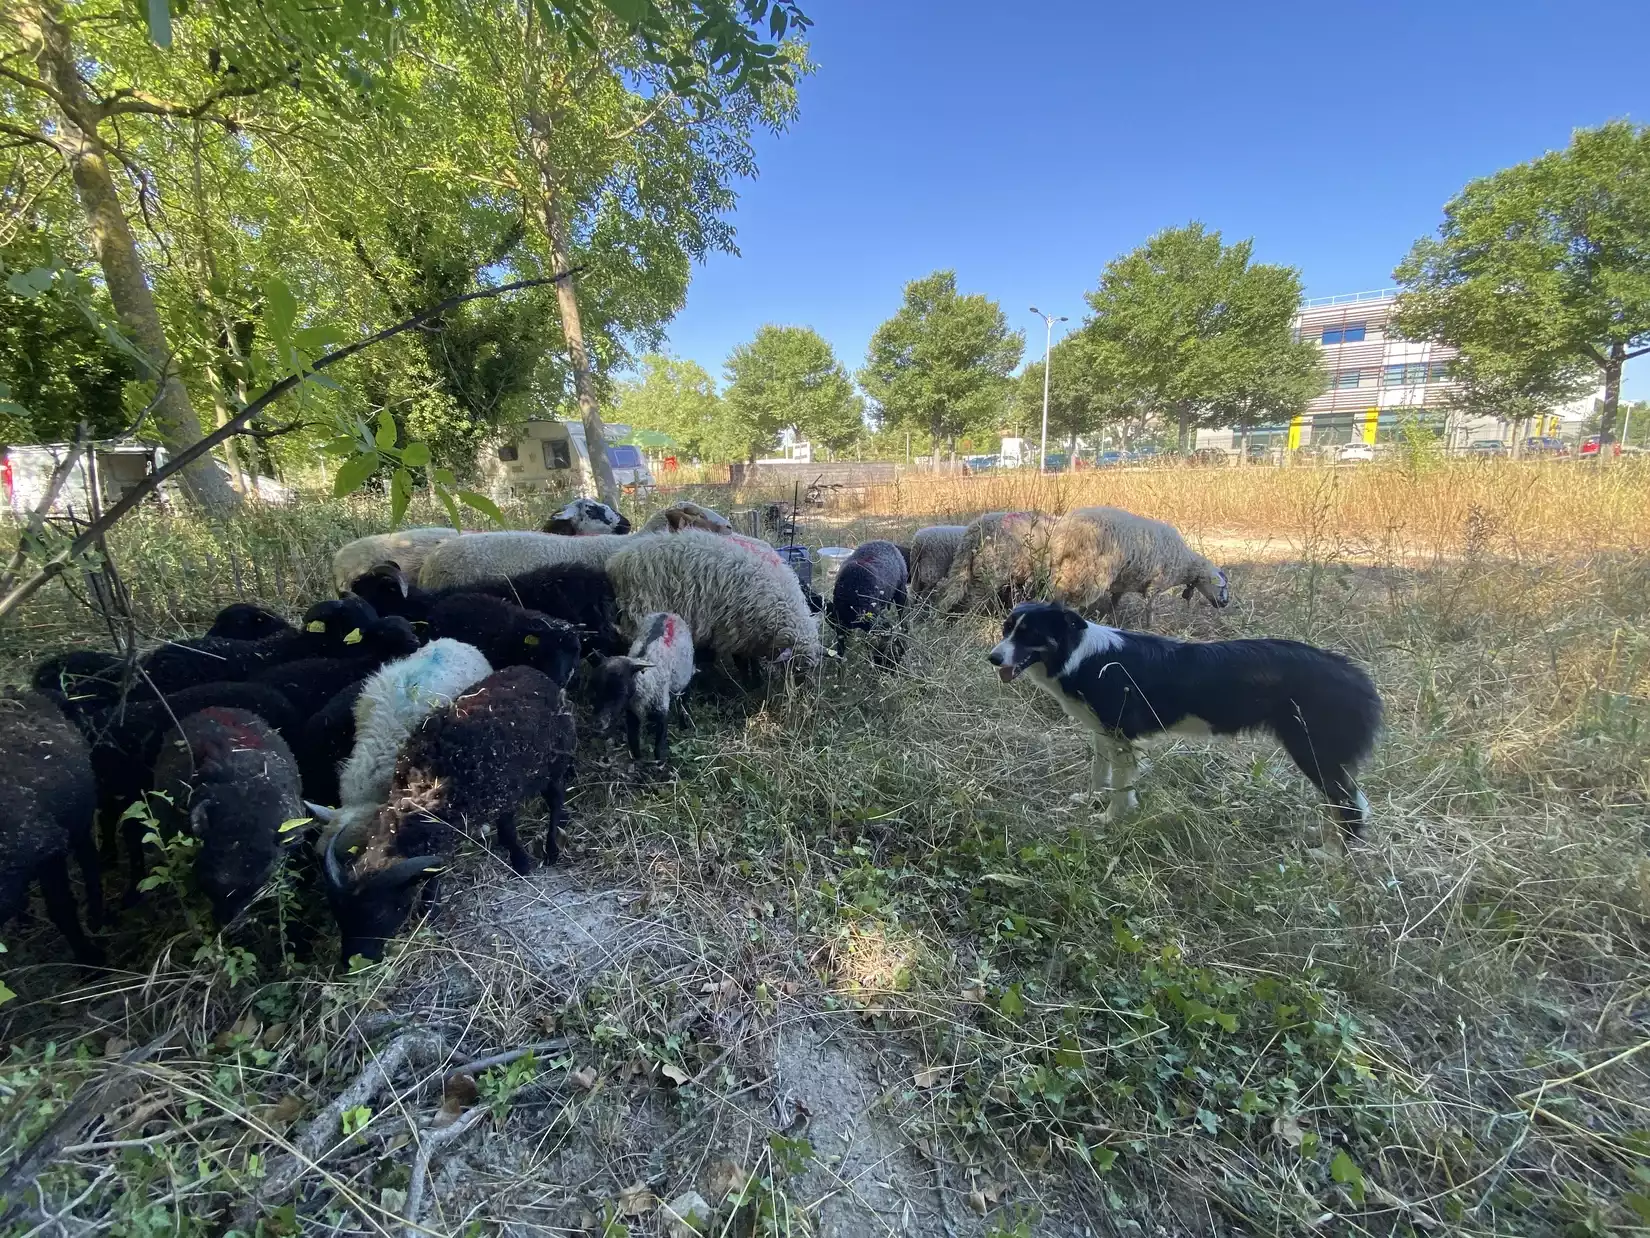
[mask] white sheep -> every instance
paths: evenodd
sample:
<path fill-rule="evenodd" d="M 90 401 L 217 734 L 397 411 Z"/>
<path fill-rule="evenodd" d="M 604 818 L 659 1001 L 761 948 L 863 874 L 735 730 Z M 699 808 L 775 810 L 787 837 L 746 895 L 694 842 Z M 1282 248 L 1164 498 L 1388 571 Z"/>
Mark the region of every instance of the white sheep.
<path fill-rule="evenodd" d="M 937 589 L 948 573 L 967 531 L 967 525 L 942 525 L 922 528 L 913 535 L 910 547 L 910 591 L 918 597 L 925 596 Z"/>
<path fill-rule="evenodd" d="M 342 594 L 351 582 L 381 563 L 392 562 L 398 565 L 410 580 L 416 580 L 422 563 L 438 547 L 462 535 L 459 530 L 449 527 L 415 527 L 356 539 L 339 548 L 333 558 L 333 571 L 336 588 Z"/>
<path fill-rule="evenodd" d="M 1229 598 L 1225 574 L 1205 557 L 1191 550 L 1170 524 L 1111 507 L 1086 507 L 1070 511 L 1055 525 L 1050 542 L 1050 573 L 1053 598 L 1082 611 L 1109 614 L 1127 593 L 1139 593 L 1147 600 L 1146 623 L 1150 622 L 1152 597 L 1161 590 L 1181 590 L 1188 602 L 1194 592 L 1202 593 L 1216 608 L 1227 605 Z"/>
<path fill-rule="evenodd" d="M 937 610 L 951 612 L 996 605 L 1008 608 L 1020 600 L 1038 596 L 1049 572 L 1049 541 L 1055 522 L 1037 512 L 997 512 L 980 516 L 966 527 L 948 571 L 939 588 L 935 603 Z"/>
<path fill-rule="evenodd" d="M 730 537 L 689 529 L 674 535 L 650 535 L 634 538 L 606 562 L 621 610 L 634 628 L 654 612 L 672 612 L 685 620 L 698 646 L 730 658 L 774 658 L 788 653 L 804 666 L 814 664 L 822 657 L 819 629 L 796 575 L 774 554 L 771 561 Z"/>
<path fill-rule="evenodd" d="M 650 516 L 641 529 L 641 533 L 678 532 L 686 528 L 695 528 L 714 533 L 725 534 L 731 532 L 732 526 L 727 518 L 711 509 L 690 501 L 680 500 Z"/>
<path fill-rule="evenodd" d="M 693 634 L 681 616 L 662 612 L 646 616 L 628 655 L 608 657 L 592 669 L 588 690 L 593 704 L 593 725 L 598 733 L 610 733 L 623 715 L 631 758 L 641 760 L 642 727 L 647 726 L 655 762 L 668 762 L 668 716 L 672 703 L 684 693 L 694 673 Z"/>
<path fill-rule="evenodd" d="M 340 811 L 335 814 L 311 804 L 311 811 L 331 824 L 322 845 L 338 830 L 362 826 L 375 815 L 389 791 L 398 755 L 404 742 L 429 714 L 451 702 L 492 673 L 492 667 L 476 647 L 453 639 L 437 639 L 410 656 L 384 666 L 368 679 L 354 705 L 355 730 L 352 751 L 339 773 Z"/>
<path fill-rule="evenodd" d="M 613 534 L 570 536 L 524 531 L 474 533 L 436 549 L 424 562 L 418 581 L 423 589 L 436 589 L 506 578 L 539 568 L 564 563 L 581 563 L 600 568 L 613 553 L 635 542 L 634 536 Z"/>

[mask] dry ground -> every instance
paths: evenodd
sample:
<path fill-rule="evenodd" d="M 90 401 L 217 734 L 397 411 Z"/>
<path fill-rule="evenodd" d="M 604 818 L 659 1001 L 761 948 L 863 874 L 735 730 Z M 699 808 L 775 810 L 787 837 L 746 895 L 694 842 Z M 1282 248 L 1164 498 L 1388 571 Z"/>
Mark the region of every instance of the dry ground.
<path fill-rule="evenodd" d="M 918 619 L 911 658 L 894 674 L 878 674 L 859 650 L 818 676 L 749 696 L 725 681 L 702 684 L 678 729 L 674 777 L 647 780 L 598 746 L 583 751 L 562 867 L 518 880 L 478 842 L 451 881 L 448 902 L 387 965 L 347 978 L 283 954 L 273 914 L 224 943 L 204 939 L 164 888 L 114 936 L 123 970 L 91 983 L 60 966 L 48 924 L 11 932 L 10 1058 L 0 1075 L 10 1154 L 37 1138 L 80 1085 L 111 1081 L 101 1116 L 41 1181 L 46 1208 L 19 1226 L 145 1235 L 217 1232 L 260 1190 L 265 1233 L 388 1231 L 402 1224 L 418 1146 L 434 1150 L 421 1220 L 430 1233 L 666 1233 L 664 1203 L 694 1190 L 714 1208 L 710 1232 L 845 1235 L 1579 1234 L 1629 1232 L 1650 1217 L 1650 976 L 1645 925 L 1650 909 L 1650 560 L 1628 547 L 1515 547 L 1482 517 L 1442 544 L 1338 533 L 1308 518 L 1281 530 L 1189 528 L 1228 565 L 1235 602 L 1225 613 L 1160 603 L 1155 628 L 1200 638 L 1267 633 L 1340 647 L 1370 666 L 1387 702 L 1388 730 L 1368 773 L 1371 837 L 1344 862 L 1322 852 L 1310 789 L 1272 744 L 1175 744 L 1156 751 L 1137 820 L 1106 830 L 1070 801 L 1087 771 L 1083 739 L 1030 689 L 1000 687 L 981 662 L 991 621 Z M 233 591 L 219 544 L 211 588 L 181 593 L 148 546 L 121 560 L 148 563 L 144 623 L 191 625 Z M 343 1116 L 324 1107 L 393 1046 L 429 1032 L 439 1041 Z M 291 535 L 284 553 L 247 555 L 241 585 L 283 572 L 280 601 L 298 603 L 318 548 Z M 805 529 L 815 545 L 910 529 L 917 519 L 836 514 Z M 443 1074 L 533 1044 L 534 1056 L 472 1070 L 478 1095 Z M 291 1189 L 280 1176 L 294 1144 L 319 1162 Z M 74 620 L 43 608 L 34 622 L 55 641 Z M 442 1125 L 461 1113 L 465 1132 L 438 1147 Z M 147 1061 L 113 1063 L 158 1038 Z"/>

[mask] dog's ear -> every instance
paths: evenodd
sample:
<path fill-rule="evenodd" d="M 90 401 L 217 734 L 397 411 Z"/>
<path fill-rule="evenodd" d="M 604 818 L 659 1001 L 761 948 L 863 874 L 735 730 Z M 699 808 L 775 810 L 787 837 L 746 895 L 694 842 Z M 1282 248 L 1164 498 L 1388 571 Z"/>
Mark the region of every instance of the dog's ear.
<path fill-rule="evenodd" d="M 1087 620 L 1078 612 L 1069 608 L 1062 608 L 1067 633 L 1073 641 L 1080 642 L 1086 634 L 1087 628 Z"/>

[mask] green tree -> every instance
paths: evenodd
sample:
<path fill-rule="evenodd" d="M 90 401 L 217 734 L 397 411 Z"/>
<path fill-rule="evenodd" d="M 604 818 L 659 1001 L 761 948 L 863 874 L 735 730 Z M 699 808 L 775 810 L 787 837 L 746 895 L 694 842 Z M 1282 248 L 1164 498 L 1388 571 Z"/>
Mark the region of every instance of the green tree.
<path fill-rule="evenodd" d="M 864 435 L 863 404 L 843 366 L 839 363 L 827 341 L 811 328 L 763 325 L 750 342 L 736 346 L 726 362 L 726 400 L 731 418 L 760 435 L 764 447 L 783 429 L 793 428 L 810 441 L 838 452 L 851 446 Z"/>
<path fill-rule="evenodd" d="M 1512 455 L 1520 456 L 1529 421 L 1585 394 L 1593 384 L 1594 371 L 1581 357 L 1550 353 L 1506 353 L 1480 347 L 1462 351 L 1451 364 L 1452 385 L 1447 398 L 1448 411 L 1469 417 L 1492 417 L 1512 423 Z"/>
<path fill-rule="evenodd" d="M 1010 374 L 1019 363 L 1024 349 L 1024 332 L 1010 330 L 999 304 L 980 294 L 958 295 L 953 271 L 941 271 L 906 284 L 902 307 L 875 331 L 858 381 L 875 406 L 880 422 L 928 434 L 935 448 L 944 440 L 954 452 L 956 439 L 971 427 L 994 428 L 1002 419 L 1010 393 Z"/>
<path fill-rule="evenodd" d="M 1528 372 L 1561 368 L 1553 358 L 1576 357 L 1591 365 L 1605 386 L 1600 433 L 1606 443 L 1614 436 L 1623 364 L 1650 350 L 1650 129 L 1621 121 L 1574 133 L 1570 147 L 1473 181 L 1448 203 L 1438 237 L 1419 240 L 1394 275 L 1404 288 L 1395 321 L 1408 337 L 1447 341 L 1465 350 L 1523 359 L 1518 366 Z"/>
<path fill-rule="evenodd" d="M 1048 390 L 1048 432 L 1052 441 L 1066 443 L 1069 469 L 1075 466 L 1077 438 L 1091 436 L 1123 422 L 1139 409 L 1140 393 L 1130 387 L 1112 349 L 1081 331 L 1072 333 L 1054 345 Z M 1040 440 L 1042 424 L 1044 361 L 1028 362 L 1017 381 L 1012 406 L 1012 427 L 1023 436 Z"/>
<path fill-rule="evenodd" d="M 1195 223 L 1155 234 L 1144 246 L 1111 262 L 1087 300 L 1093 312 L 1084 329 L 1091 337 L 1111 348 L 1130 385 L 1148 394 L 1159 411 L 1174 420 L 1179 451 L 1189 453 L 1195 426 L 1224 423 L 1246 409 L 1267 418 L 1294 414 L 1323 387 L 1321 377 L 1306 382 L 1302 376 L 1319 373 L 1315 346 L 1293 339 L 1290 326 L 1302 298 L 1298 273 L 1292 268 L 1251 262 L 1252 242 L 1224 245 L 1220 234 Z"/>
<path fill-rule="evenodd" d="M 728 453 L 728 439 L 737 440 L 738 434 L 729 435 L 728 412 L 711 375 L 695 362 L 652 352 L 640 358 L 636 377 L 614 383 L 614 406 L 621 420 L 637 428 L 654 430 L 671 436 L 681 454 L 708 462 L 745 458 L 742 450 Z"/>

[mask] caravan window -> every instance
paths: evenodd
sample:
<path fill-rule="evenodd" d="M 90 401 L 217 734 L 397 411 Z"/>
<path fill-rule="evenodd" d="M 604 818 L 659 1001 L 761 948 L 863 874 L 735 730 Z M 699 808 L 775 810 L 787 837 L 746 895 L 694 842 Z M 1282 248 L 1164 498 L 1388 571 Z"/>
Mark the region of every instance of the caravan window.
<path fill-rule="evenodd" d="M 518 451 L 516 446 L 512 444 L 507 444 L 499 447 L 497 453 L 499 460 L 506 462 L 512 462 L 518 460 Z"/>
<path fill-rule="evenodd" d="M 640 466 L 641 462 L 640 454 L 636 446 L 630 445 L 610 445 L 607 450 L 607 454 L 610 465 L 615 468 L 635 468 Z"/>
<path fill-rule="evenodd" d="M 544 467 L 548 470 L 563 470 L 571 468 L 572 463 L 568 440 L 563 439 L 548 439 L 543 442 Z"/>

